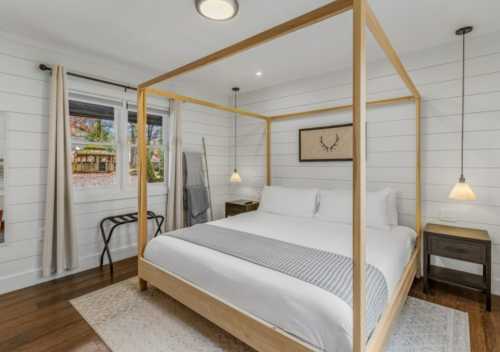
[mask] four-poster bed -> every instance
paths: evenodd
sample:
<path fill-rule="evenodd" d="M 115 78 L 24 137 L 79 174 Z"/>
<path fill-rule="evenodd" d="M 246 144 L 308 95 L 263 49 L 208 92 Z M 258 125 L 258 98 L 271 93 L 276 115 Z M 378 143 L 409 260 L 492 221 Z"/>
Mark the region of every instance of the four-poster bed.
<path fill-rule="evenodd" d="M 353 109 L 353 202 L 352 217 L 353 306 L 353 351 L 381 351 L 390 332 L 390 328 L 405 300 L 419 265 L 421 224 L 420 179 L 420 111 L 421 97 L 366 0 L 338 0 L 204 57 L 138 85 L 138 131 L 145 131 L 146 96 L 149 94 L 229 112 L 237 113 L 241 116 L 265 120 L 265 152 L 266 184 L 271 185 L 271 130 L 273 122 L 310 116 L 320 113 Z M 349 10 L 353 10 L 353 104 L 272 116 L 267 116 L 157 89 L 151 86 L 225 58 L 281 36 L 342 13 Z M 400 280 L 393 292 L 367 346 L 365 327 L 365 197 L 366 193 L 365 174 L 365 135 L 366 107 L 408 103 L 416 103 L 416 209 L 415 228 L 417 235 L 416 245 Z M 221 300 L 203 289 L 145 259 L 144 254 L 147 241 L 147 187 L 146 142 L 144 133 L 139 133 L 138 151 L 139 155 L 139 233 L 138 237 L 139 283 L 141 289 L 146 289 L 149 282 L 153 285 L 259 351 L 315 351 L 315 347 L 239 308 Z M 365 55 L 366 27 L 370 30 L 412 95 L 372 101 L 366 100 L 366 59 Z"/>

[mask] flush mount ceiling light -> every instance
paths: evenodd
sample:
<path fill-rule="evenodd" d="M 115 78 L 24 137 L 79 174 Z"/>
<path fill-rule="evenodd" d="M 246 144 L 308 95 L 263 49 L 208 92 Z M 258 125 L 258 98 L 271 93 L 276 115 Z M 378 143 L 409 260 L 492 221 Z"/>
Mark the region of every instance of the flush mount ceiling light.
<path fill-rule="evenodd" d="M 257 74 L 255 75 L 259 77 L 263 75 L 262 71 L 258 71 L 255 73 Z"/>
<path fill-rule="evenodd" d="M 199 13 L 203 16 L 207 18 L 212 20 L 221 21 L 228 20 L 234 17 L 238 12 L 239 6 L 237 0 L 195 0 L 196 8 Z"/>

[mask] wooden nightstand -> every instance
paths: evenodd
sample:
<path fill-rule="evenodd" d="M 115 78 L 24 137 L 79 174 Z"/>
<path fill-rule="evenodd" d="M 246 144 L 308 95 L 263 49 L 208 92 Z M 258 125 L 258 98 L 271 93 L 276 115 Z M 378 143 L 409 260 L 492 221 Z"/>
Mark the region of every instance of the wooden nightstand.
<path fill-rule="evenodd" d="M 234 200 L 236 201 L 232 201 L 226 202 L 225 207 L 225 216 L 227 217 L 232 216 L 251 211 L 257 210 L 258 206 L 259 206 L 259 202 L 255 201 L 243 200 Z"/>
<path fill-rule="evenodd" d="M 429 287 L 429 280 L 432 280 L 458 286 L 474 289 L 484 292 L 486 296 L 486 309 L 491 312 L 491 241 L 487 231 L 474 229 L 432 224 L 427 224 L 424 230 L 424 291 L 428 293 Z M 430 264 L 430 256 L 433 255 L 456 259 L 483 265 L 483 275 L 479 275 L 451 269 L 435 266 Z"/>

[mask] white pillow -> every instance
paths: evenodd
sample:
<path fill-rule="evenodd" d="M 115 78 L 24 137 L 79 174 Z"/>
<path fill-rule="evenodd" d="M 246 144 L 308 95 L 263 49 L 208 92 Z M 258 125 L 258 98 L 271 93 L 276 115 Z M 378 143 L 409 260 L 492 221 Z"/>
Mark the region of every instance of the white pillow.
<path fill-rule="evenodd" d="M 259 208 L 260 211 L 289 216 L 308 217 L 312 217 L 316 210 L 318 189 L 310 189 L 288 188 L 276 186 L 266 186 L 263 190 Z"/>
<path fill-rule="evenodd" d="M 389 189 L 384 189 L 379 191 L 373 192 L 367 192 L 366 199 L 366 225 L 371 227 L 383 229 L 388 229 L 392 224 L 392 211 L 389 210 L 390 206 L 390 193 Z"/>
<path fill-rule="evenodd" d="M 397 226 L 398 224 L 398 218 L 397 197 L 397 192 L 394 190 L 390 188 L 386 188 L 386 189 L 389 193 L 388 204 L 388 219 L 389 225 L 393 226 Z"/>
<path fill-rule="evenodd" d="M 374 192 L 367 192 L 366 199 L 366 225 L 372 227 L 382 229 L 387 229 L 394 225 L 397 225 L 397 218 L 396 197 L 395 192 L 387 188 L 382 190 Z M 352 224 L 352 191 L 345 189 L 336 189 L 334 190 L 321 190 L 319 194 L 319 208 L 316 215 L 319 220 L 330 221 Z"/>
<path fill-rule="evenodd" d="M 319 207 L 316 216 L 320 220 L 344 223 L 348 224 L 352 223 L 352 191 L 347 189 L 336 189 L 334 190 L 320 190 L 319 195 Z"/>

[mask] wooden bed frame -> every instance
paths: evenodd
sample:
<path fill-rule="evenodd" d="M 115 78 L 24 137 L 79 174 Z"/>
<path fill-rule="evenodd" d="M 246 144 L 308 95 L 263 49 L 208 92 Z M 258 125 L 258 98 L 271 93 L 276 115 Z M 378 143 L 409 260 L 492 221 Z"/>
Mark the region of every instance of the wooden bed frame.
<path fill-rule="evenodd" d="M 148 94 L 164 97 L 186 103 L 196 104 L 223 111 L 237 113 L 242 116 L 264 120 L 266 124 L 266 184 L 271 185 L 271 132 L 272 122 L 307 117 L 320 113 L 353 110 L 353 315 L 353 352 L 361 352 L 366 350 L 371 352 L 382 351 L 391 330 L 391 326 L 405 301 L 414 278 L 418 271 L 421 246 L 421 163 L 420 120 L 421 98 L 419 93 L 366 0 L 338 0 L 276 26 L 195 61 L 158 76 L 138 85 L 138 122 L 139 184 L 138 191 L 139 205 L 138 248 L 139 265 L 138 272 L 140 289 L 145 290 L 148 282 L 260 352 L 317 351 L 315 347 L 228 303 L 170 272 L 158 267 L 144 258 L 144 251 L 147 241 L 147 157 L 145 132 L 146 116 L 146 98 Z M 153 88 L 156 84 L 244 51 L 271 40 L 350 10 L 353 11 L 353 104 L 272 116 L 268 116 L 218 104 L 203 100 Z M 365 246 L 365 199 L 366 195 L 365 134 L 366 106 L 377 106 L 415 102 L 416 126 L 416 221 L 417 242 L 406 269 L 367 345 L 364 330 L 365 292 L 364 288 Z M 366 26 L 370 30 L 410 92 L 411 95 L 380 100 L 366 101 Z"/>

